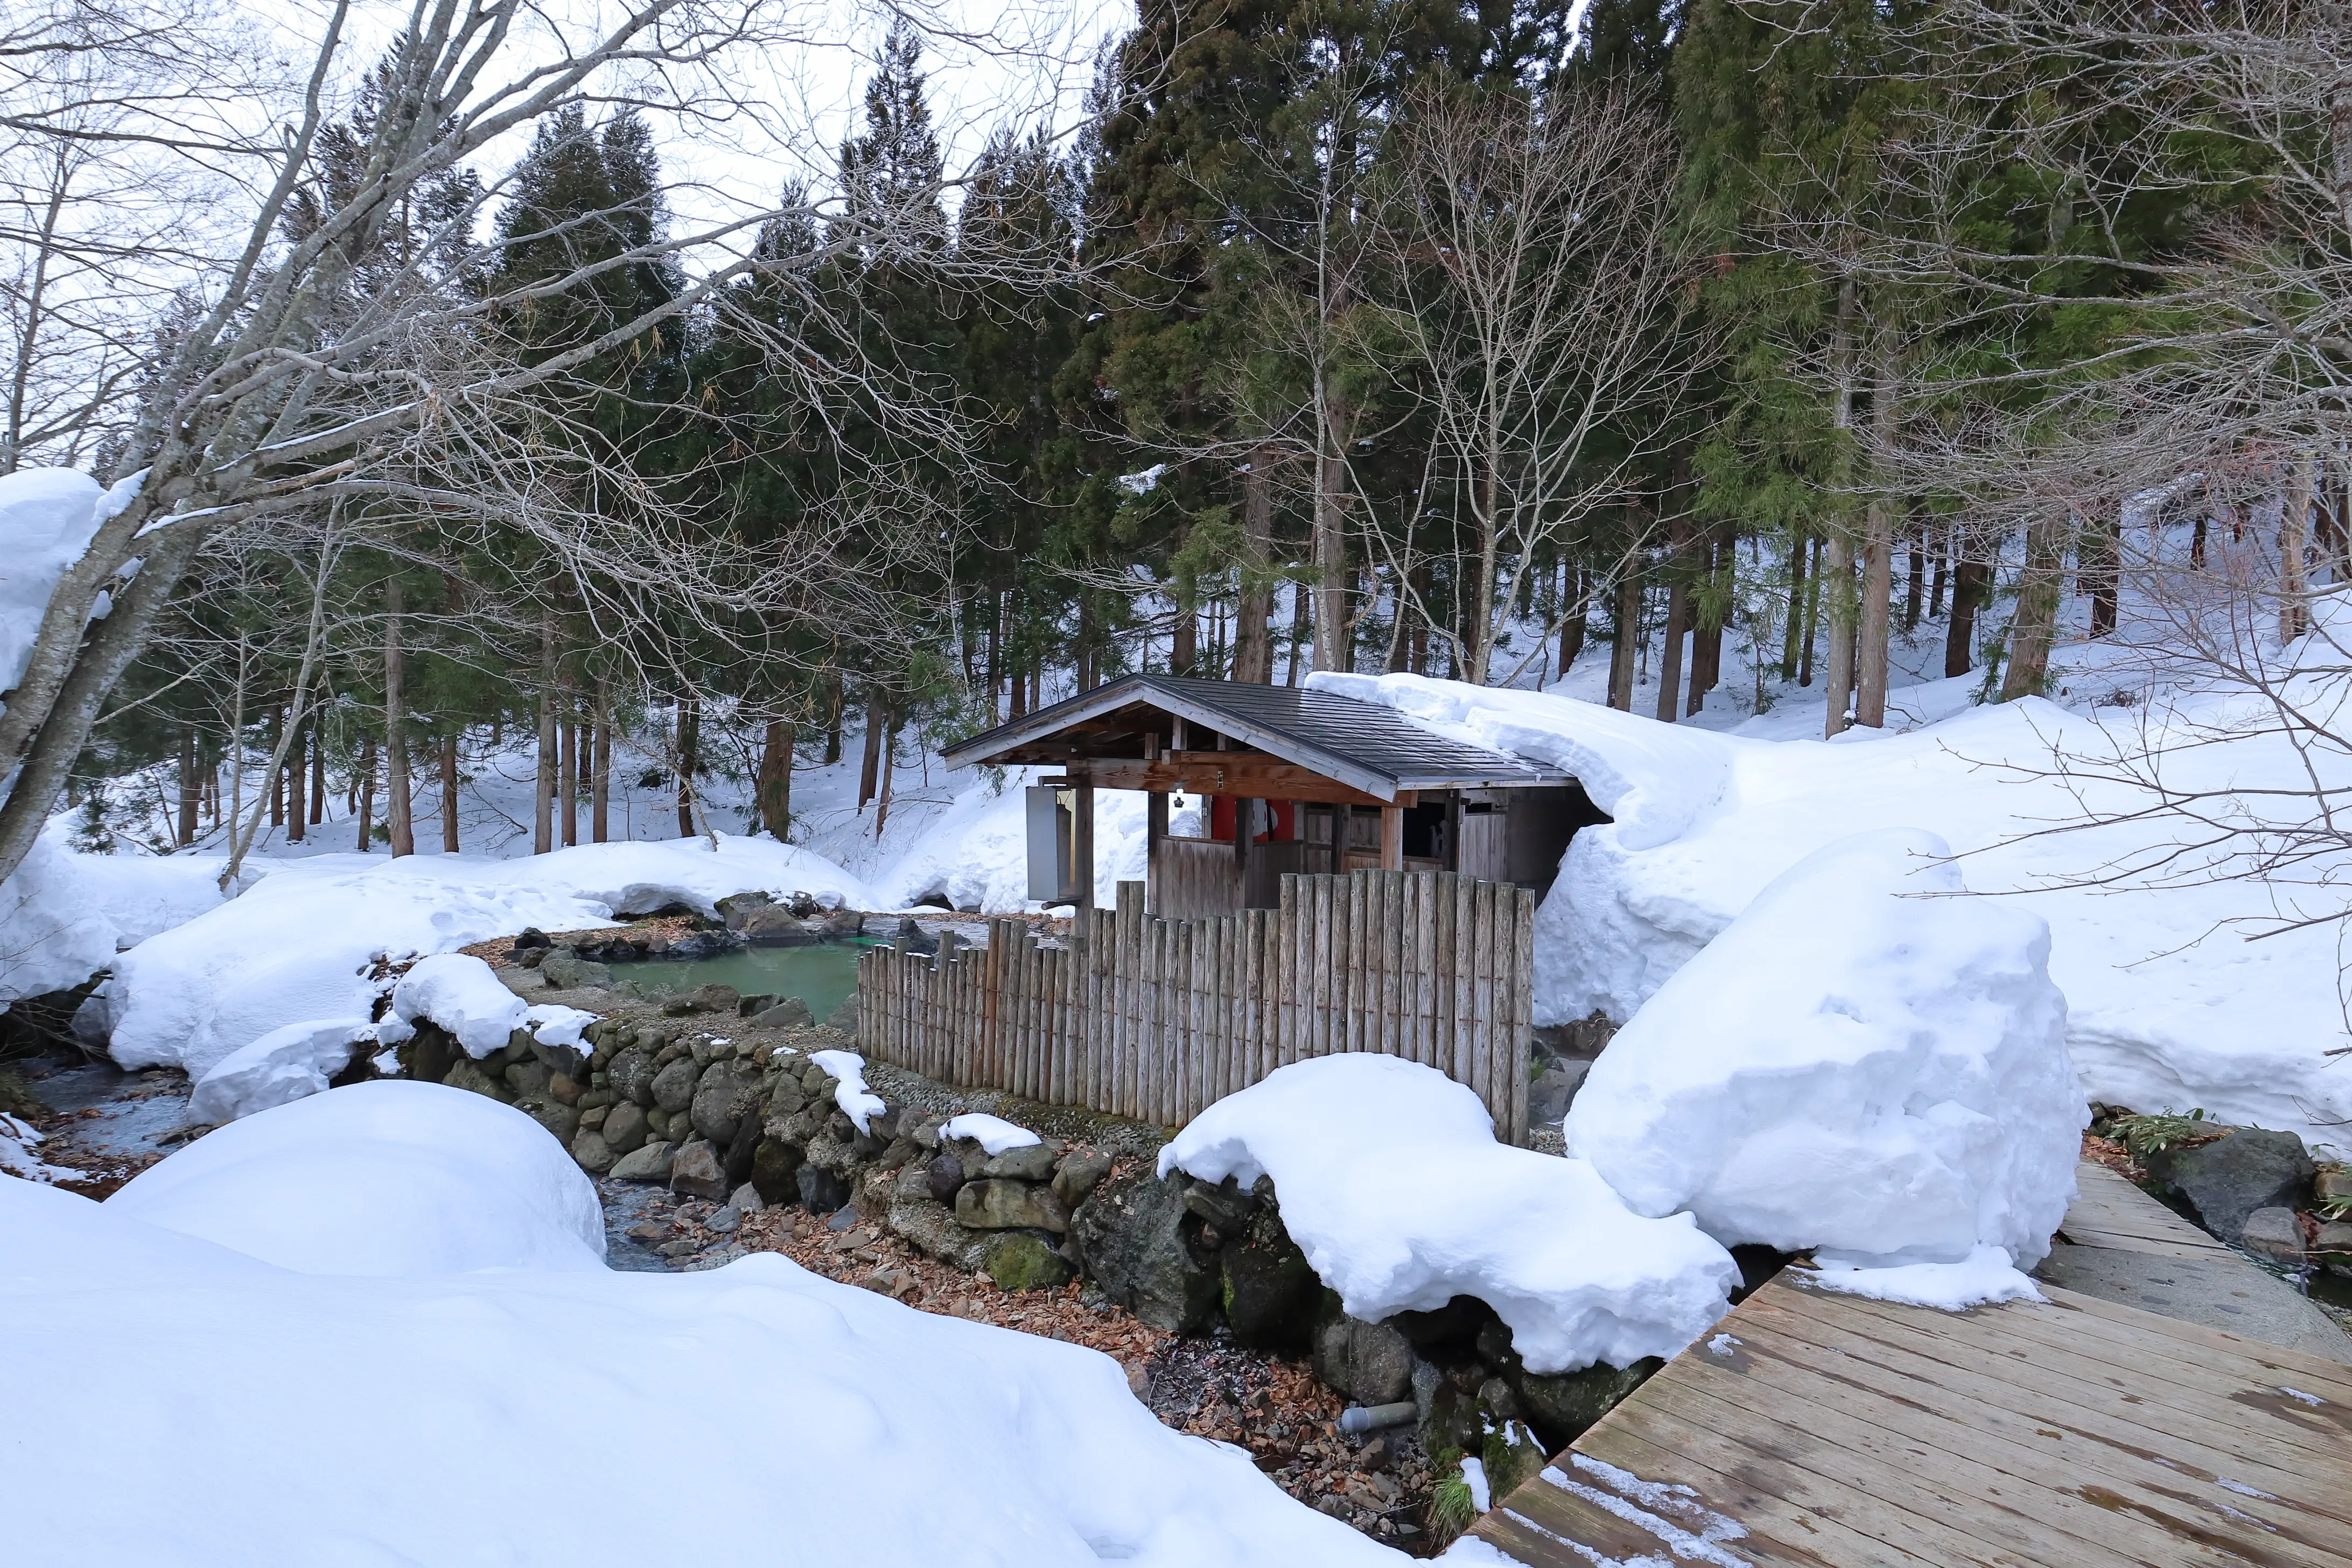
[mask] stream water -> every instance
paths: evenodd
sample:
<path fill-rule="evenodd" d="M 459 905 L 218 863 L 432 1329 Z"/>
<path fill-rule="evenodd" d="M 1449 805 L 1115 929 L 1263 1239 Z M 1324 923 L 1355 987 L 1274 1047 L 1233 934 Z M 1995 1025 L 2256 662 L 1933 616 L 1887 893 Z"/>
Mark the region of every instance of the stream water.
<path fill-rule="evenodd" d="M 630 966 L 615 976 L 630 989 L 649 999 L 709 984 L 724 984 L 747 995 L 767 994 L 801 998 L 818 1021 L 823 1021 L 856 991 L 856 957 L 866 943 L 845 942 L 799 947 L 753 948 L 709 959 L 683 961 L 656 961 Z"/>

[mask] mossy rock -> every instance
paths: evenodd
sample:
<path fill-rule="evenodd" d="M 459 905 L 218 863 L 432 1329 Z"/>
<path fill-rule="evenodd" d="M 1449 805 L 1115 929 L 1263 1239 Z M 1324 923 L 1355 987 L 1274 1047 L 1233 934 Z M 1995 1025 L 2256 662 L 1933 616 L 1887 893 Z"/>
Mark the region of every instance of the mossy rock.
<path fill-rule="evenodd" d="M 800 1198 L 798 1173 L 803 1159 L 800 1147 L 779 1139 L 762 1138 L 754 1149 L 749 1179 L 763 1202 L 772 1205 L 796 1203 Z"/>
<path fill-rule="evenodd" d="M 1241 1238 L 1223 1252 L 1221 1307 L 1237 1342 L 1257 1349 L 1298 1349 L 1310 1343 L 1324 1294 L 1322 1284 L 1301 1250 L 1289 1237 L 1273 1204 L 1265 1204 L 1255 1213 Z"/>
<path fill-rule="evenodd" d="M 1568 1373 L 1543 1375 L 1520 1371 L 1514 1384 L 1523 1413 L 1547 1447 L 1554 1452 L 1566 1447 L 1664 1364 L 1658 1358 L 1647 1358 L 1623 1369 L 1600 1363 Z"/>
<path fill-rule="evenodd" d="M 984 1269 L 1001 1289 L 1013 1290 L 1051 1289 L 1066 1283 L 1076 1273 L 1069 1262 L 1043 1237 L 1026 1230 L 998 1233 L 988 1244 L 984 1255 Z"/>

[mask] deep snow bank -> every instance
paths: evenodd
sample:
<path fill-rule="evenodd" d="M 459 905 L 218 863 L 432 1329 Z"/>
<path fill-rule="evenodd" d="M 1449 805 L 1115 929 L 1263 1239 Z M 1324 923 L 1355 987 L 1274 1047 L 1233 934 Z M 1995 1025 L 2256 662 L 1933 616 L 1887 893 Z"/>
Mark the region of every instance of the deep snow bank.
<path fill-rule="evenodd" d="M 593 1183 L 551 1135 L 525 1114 L 485 1096 L 432 1084 L 385 1079 L 314 1094 L 223 1126 L 134 1178 L 106 1201 L 109 1209 L 306 1274 L 424 1278 L 491 1268 L 571 1270 L 601 1268 L 605 1246 L 601 1205 Z"/>
<path fill-rule="evenodd" d="M 2052 927 L 2051 973 L 2068 1001 L 2068 1047 L 2089 1096 L 2144 1110 L 2199 1108 L 2230 1121 L 2294 1131 L 2315 1144 L 2344 1146 L 2352 1110 L 2352 1071 L 2322 1053 L 2343 1041 L 2335 932 L 2325 925 L 2248 942 L 2245 922 L 2273 920 L 2272 889 L 2252 876 L 2162 889 L 2128 878 L 2107 887 L 2066 886 L 2191 836 L 2190 825 L 2159 816 L 2034 837 L 2049 826 L 2145 810 L 2147 797 L 2124 785 L 2080 778 L 2081 798 L 2048 773 L 2055 757 L 2164 747 L 2167 782 L 2179 791 L 2308 789 L 2303 758 L 2281 738 L 2254 730 L 2216 744 L 2212 726 L 2261 722 L 2225 697 L 2177 696 L 2161 710 L 2102 708 L 2083 715 L 2036 699 L 1976 709 L 1909 733 L 1822 742 L 1746 740 L 1667 725 L 1564 698 L 1399 676 L 1346 681 L 1317 675 L 1309 682 L 1395 706 L 1445 731 L 1570 765 L 1619 822 L 1580 831 L 1538 916 L 1538 1022 L 1567 1022 L 1598 1009 L 1624 1021 L 1786 869 L 1838 837 L 1883 827 L 1925 827 L 1963 857 L 1969 887 L 2031 909 Z"/>
<path fill-rule="evenodd" d="M 103 1205 L 26 1182 L 0 1181 L 0 1339 L 12 1422 L 42 1436 L 10 1451 L 8 1542 L 24 1561 L 202 1566 L 219 1563 L 629 1563 L 789 1560 L 805 1568 L 923 1563 L 1251 1568 L 1395 1563 L 1401 1555 L 1286 1498 L 1239 1451 L 1167 1430 L 1132 1395 L 1117 1363 L 1080 1347 L 916 1310 L 762 1253 L 712 1271 L 665 1276 L 543 1268 L 368 1279 L 293 1272 L 136 1217 L 124 1193 Z M 691 1434 L 693 1504 L 673 1508 L 595 1484 L 637 1447 Z M 332 1091 L 218 1131 L 140 1181 L 200 1155 L 209 1144 L 400 1087 L 516 1114 L 463 1091 L 383 1084 Z M 319 1167 L 289 1154 L 257 1161 L 248 1194 L 268 1189 L 296 1204 Z M 460 1193 L 436 1187 L 417 1205 L 419 1217 Z M 588 1359 L 598 1345 L 626 1345 L 627 1356 Z M 778 1486 L 806 1504 L 778 1513 Z"/>
<path fill-rule="evenodd" d="M 75 852 L 68 841 L 70 827 L 61 818 L 47 826 L 16 872 L 0 883 L 0 1004 L 79 985 L 94 973 L 115 963 L 118 952 L 200 915 L 223 901 L 216 884 L 224 858 L 207 856 L 89 855 Z"/>
<path fill-rule="evenodd" d="M 1874 1265 L 1961 1262 L 1980 1245 L 2001 1247 L 2021 1268 L 2039 1262 L 2072 1197 L 2085 1108 L 2064 1045 L 2065 1001 L 2048 976 L 2049 931 L 2041 918 L 2011 903 L 1969 898 L 1940 840 L 1919 831 L 1886 830 L 1838 841 L 1784 873 L 1647 1002 L 1593 1063 L 1567 1119 L 1568 1142 L 1638 1214 L 1688 1212 L 1719 1242 L 1838 1249 Z"/>
<path fill-rule="evenodd" d="M 1458 1293 L 1484 1300 L 1512 1330 L 1514 1347 L 1538 1374 L 1677 1353 L 1722 1316 L 1739 1274 L 1730 1256 L 1683 1215 L 1644 1218 L 1629 1210 L 1585 1160 L 1557 1158 L 1496 1142 L 1489 1114 L 1474 1092 L 1425 1066 L 1382 1055 L 1342 1054 L 1295 1063 L 1210 1107 L 1161 1151 L 1160 1164 L 1212 1182 L 1271 1176 L 1286 1228 L 1352 1317 L 1375 1321 L 1404 1310 L 1437 1310 Z"/>
<path fill-rule="evenodd" d="M 347 1068 L 361 1047 L 373 1048 L 377 1039 L 376 1027 L 362 1019 L 304 1020 L 277 1028 L 223 1058 L 194 1083 L 187 1111 L 190 1123 L 219 1125 L 327 1089 L 331 1079 Z"/>
<path fill-rule="evenodd" d="M 279 864 L 246 893 L 139 945 L 121 960 L 110 990 L 115 1017 L 110 1051 L 122 1066 L 178 1065 L 198 1077 L 226 1055 L 276 1028 L 306 1019 L 368 1016 L 382 984 L 370 976 L 378 960 L 441 952 L 532 925 L 551 930 L 581 929 L 679 901 L 709 913 L 719 898 L 751 889 L 783 896 L 796 891 L 867 908 L 874 896 L 860 881 L 813 853 L 770 839 L 722 837 L 715 852 L 703 838 L 585 846 L 517 861 L 423 854 L 401 858 L 339 854 Z"/>

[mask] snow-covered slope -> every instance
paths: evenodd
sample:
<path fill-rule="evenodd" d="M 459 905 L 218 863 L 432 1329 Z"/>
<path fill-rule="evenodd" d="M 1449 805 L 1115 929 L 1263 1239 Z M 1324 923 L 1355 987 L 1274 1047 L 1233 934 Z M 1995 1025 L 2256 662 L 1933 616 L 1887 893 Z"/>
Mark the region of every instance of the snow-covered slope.
<path fill-rule="evenodd" d="M 2105 707 L 2080 713 L 2038 699 L 1977 708 L 1906 732 L 1778 742 L 1665 725 L 1554 695 L 1490 690 L 1404 676 L 1308 679 L 1392 705 L 1444 732 L 1570 764 L 1618 821 L 1579 832 L 1538 918 L 1538 1020 L 1550 1024 L 1600 1011 L 1625 1020 L 1786 869 L 1833 840 L 1874 828 L 1924 827 L 1953 847 L 1976 894 L 2010 897 L 2051 925 L 2051 972 L 2068 1001 L 2068 1045 L 2089 1097 L 2145 1110 L 2196 1109 L 2340 1145 L 2352 1113 L 2352 1068 L 2324 1054 L 2343 1038 L 2335 931 L 2325 926 L 2249 942 L 2247 922 L 2272 920 L 2273 889 L 2253 875 L 2165 888 L 2137 878 L 2089 886 L 2120 860 L 2184 837 L 2189 825 L 2162 816 L 2048 835 L 2043 829 L 2144 809 L 2147 797 L 2125 785 L 2052 776 L 2061 759 L 2166 747 L 2167 777 L 2179 789 L 2305 789 L 2304 759 L 2279 737 L 2256 731 L 2216 744 L 2213 727 L 2231 721 L 2237 699 L 2179 694 L 2155 710 Z"/>
<path fill-rule="evenodd" d="M 1285 1496 L 1241 1451 L 1167 1430 L 1133 1396 L 1117 1362 L 1078 1346 L 918 1310 L 761 1253 L 709 1272 L 614 1274 L 574 1254 L 550 1268 L 533 1251 L 567 1223 L 496 1190 L 518 1178 L 512 1155 L 457 1165 L 434 1142 L 446 1099 L 557 1145 L 517 1113 L 461 1091 L 383 1083 L 331 1091 L 216 1131 L 103 1205 L 27 1182 L 0 1180 L 0 1346 L 12 1436 L 6 1471 L 11 1560 L 173 1568 L 222 1563 L 618 1564 L 787 1562 L 804 1568 L 940 1563 L 1073 1568 L 1115 1560 L 1146 1568 L 1332 1568 L 1402 1563 L 1401 1554 Z M 291 1234 L 320 1190 L 345 1192 L 347 1155 L 319 1137 L 336 1116 L 365 1110 L 372 1180 L 406 1167 L 418 1180 L 372 1185 L 349 1210 L 378 1242 L 340 1259 Z M 182 1185 L 167 1228 L 135 1215 L 139 1190 L 219 1142 L 238 1166 Z M 457 1233 L 479 1258 L 515 1265 L 457 1274 L 443 1254 L 410 1255 L 400 1239 Z M 281 1267 L 190 1232 L 237 1239 L 298 1267 Z"/>

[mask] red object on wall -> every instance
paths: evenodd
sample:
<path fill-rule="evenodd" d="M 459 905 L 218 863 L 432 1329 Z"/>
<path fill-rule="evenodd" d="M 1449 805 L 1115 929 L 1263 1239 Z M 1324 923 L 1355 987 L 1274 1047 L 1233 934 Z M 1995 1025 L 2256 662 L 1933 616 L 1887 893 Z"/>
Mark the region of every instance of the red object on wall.
<path fill-rule="evenodd" d="M 1296 836 L 1296 805 L 1288 801 L 1268 801 L 1271 828 L 1257 835 L 1255 842 L 1292 841 Z M 1231 843 L 1234 836 L 1238 802 L 1236 797 L 1218 795 L 1210 797 L 1210 837 Z"/>

